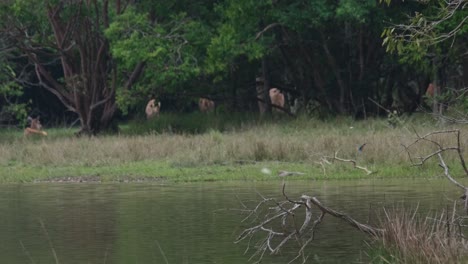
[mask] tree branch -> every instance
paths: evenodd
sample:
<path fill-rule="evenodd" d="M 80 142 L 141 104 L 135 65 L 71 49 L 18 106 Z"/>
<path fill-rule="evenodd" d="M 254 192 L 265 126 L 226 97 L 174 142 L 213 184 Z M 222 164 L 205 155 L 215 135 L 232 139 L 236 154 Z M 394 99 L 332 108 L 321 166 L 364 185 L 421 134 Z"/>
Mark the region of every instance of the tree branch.
<path fill-rule="evenodd" d="M 455 185 L 463 190 L 463 194 L 461 197 L 464 201 L 464 207 L 468 214 L 468 188 L 459 182 L 454 179 L 450 173 L 450 170 L 442 156 L 443 153 L 451 151 L 456 151 L 458 155 L 459 160 L 462 167 L 466 176 L 468 176 L 468 172 L 465 161 L 463 156 L 461 143 L 460 136 L 460 132 L 457 128 L 453 130 L 447 130 L 430 132 L 423 136 L 419 136 L 416 131 L 417 138 L 412 143 L 407 146 L 403 145 L 411 161 L 412 159 L 411 148 L 422 142 L 426 142 L 436 147 L 436 150 L 427 155 L 423 157 L 417 157 L 421 161 L 417 163 L 412 162 L 413 166 L 421 166 L 425 164 L 431 157 L 437 156 L 439 160 L 439 165 L 443 168 L 445 177 L 451 182 Z M 431 139 L 435 135 L 455 135 L 456 142 L 456 146 L 445 147 L 438 141 Z"/>
<path fill-rule="evenodd" d="M 358 230 L 372 236 L 382 236 L 384 231 L 365 224 L 360 223 L 348 215 L 337 211 L 326 206 L 319 201 L 318 198 L 306 195 L 302 195 L 298 201 L 291 200 L 285 193 L 285 183 L 283 183 L 283 196 L 286 201 L 278 202 L 272 198 L 266 198 L 262 196 L 262 200 L 255 206 L 246 219 L 255 214 L 262 208 L 267 210 L 263 214 L 263 219 L 251 227 L 245 229 L 238 237 L 234 243 L 238 243 L 247 238 L 251 241 L 256 234 L 262 237 L 259 241 L 259 245 L 251 258 L 258 256 L 258 262 L 261 261 L 265 253 L 276 254 L 290 242 L 295 242 L 299 244 L 300 248 L 295 257 L 290 261 L 293 262 L 302 256 L 303 264 L 307 259 L 304 253 L 305 248 L 310 245 L 315 238 L 315 233 L 317 228 L 323 220 L 326 214 L 333 216 L 354 227 Z M 318 210 L 321 212 L 313 222 L 313 210 Z M 300 209 L 304 210 L 306 214 L 295 214 Z M 296 222 L 301 222 L 299 227 Z M 301 219 L 297 215 L 303 215 Z M 280 227 L 281 231 L 276 230 Z"/>
<path fill-rule="evenodd" d="M 368 167 L 359 166 L 355 160 L 349 159 L 345 159 L 337 157 L 338 151 L 336 151 L 333 157 L 326 156 L 322 157 L 322 160 L 324 160 L 329 164 L 331 163 L 326 159 L 328 158 L 330 159 L 339 161 L 344 162 L 352 163 L 354 168 L 359 169 L 365 171 L 367 175 L 369 175 L 373 173 L 375 173 L 367 168 Z M 323 163 L 321 163 L 322 165 L 323 167 Z"/>

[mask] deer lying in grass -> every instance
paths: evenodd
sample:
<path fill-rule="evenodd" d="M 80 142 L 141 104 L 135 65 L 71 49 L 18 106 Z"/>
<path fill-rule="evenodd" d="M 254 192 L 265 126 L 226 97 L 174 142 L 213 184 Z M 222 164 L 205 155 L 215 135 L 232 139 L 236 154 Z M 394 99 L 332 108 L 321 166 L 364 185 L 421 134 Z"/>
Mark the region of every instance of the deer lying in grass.
<path fill-rule="evenodd" d="M 153 99 L 149 101 L 146 107 L 145 113 L 146 112 L 147 119 L 149 119 L 155 116 L 158 116 L 159 118 L 160 106 L 161 108 L 161 104 L 159 101 L 156 105 L 156 101 L 157 100 Z"/>
<path fill-rule="evenodd" d="M 47 136 L 47 132 L 41 130 L 42 128 L 42 126 L 40 122 L 40 117 L 34 118 L 28 116 L 28 122 L 30 122 L 30 126 L 25 129 L 24 131 L 24 135 L 27 136 L 37 134 L 44 136 Z"/>

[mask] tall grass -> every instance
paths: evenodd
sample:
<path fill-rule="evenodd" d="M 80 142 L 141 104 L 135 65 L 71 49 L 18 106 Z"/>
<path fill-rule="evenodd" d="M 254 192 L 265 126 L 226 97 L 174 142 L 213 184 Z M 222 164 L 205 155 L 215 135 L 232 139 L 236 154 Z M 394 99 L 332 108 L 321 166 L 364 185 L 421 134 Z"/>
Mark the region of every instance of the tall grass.
<path fill-rule="evenodd" d="M 389 129 L 384 120 L 374 120 L 357 122 L 347 118 L 330 121 L 320 121 L 303 118 L 293 120 L 269 121 L 257 122 L 251 119 L 243 122 L 241 118 L 230 120 L 225 117 L 196 117 L 197 122 L 204 118 L 209 125 L 196 125 L 185 121 L 183 116 L 180 125 L 197 127 L 184 132 L 178 131 L 171 121 L 177 118 L 162 116 L 160 120 L 147 122 L 143 121 L 126 124 L 119 135 L 75 138 L 71 130 L 59 129 L 48 129 L 49 137 L 24 138 L 21 132 L 0 132 L 0 166 L 12 164 L 28 164 L 34 166 L 89 166 L 110 165 L 138 161 L 167 161 L 183 165 L 212 164 L 241 161 L 273 161 L 313 163 L 325 155 L 333 156 L 334 151 L 339 151 L 338 156 L 357 160 L 361 164 L 367 166 L 395 165 L 408 164 L 408 156 L 401 144 L 407 144 L 414 140 L 415 134 L 406 128 Z M 430 123 L 415 124 L 415 129 L 421 134 L 435 129 Z M 415 149 L 415 153 L 426 153 L 432 149 L 423 145 Z M 152 130 L 159 125 L 164 128 L 172 127 L 174 130 Z M 357 147 L 364 143 L 368 143 L 362 152 L 358 152 Z M 439 138 L 445 144 L 453 143 L 449 138 Z M 462 136 L 464 146 L 468 145 L 468 137 Z M 463 128 L 465 136 L 467 128 Z"/>
<path fill-rule="evenodd" d="M 211 130 L 226 131 L 230 131 L 247 126 L 271 121 L 271 119 L 260 119 L 255 115 L 247 113 L 233 113 L 229 115 L 224 115 L 220 114 L 195 112 L 195 113 L 180 114 L 170 113 L 161 114 L 160 118 L 154 118 L 149 120 L 143 119 L 139 119 L 133 120 L 122 126 L 121 127 L 121 134 L 130 135 L 142 135 L 150 133 L 173 133 L 178 134 L 182 133 L 187 134 L 200 134 Z"/>
<path fill-rule="evenodd" d="M 427 264 L 468 263 L 468 242 L 463 236 L 460 224 L 460 219 L 455 212 L 444 212 L 437 216 L 429 216 L 423 217 L 418 214 L 417 210 L 411 210 L 395 208 L 390 210 L 385 210 L 385 216 L 381 221 L 381 226 L 385 231 L 383 237 L 376 240 L 374 246 L 378 250 L 371 255 L 374 255 L 371 263 L 402 263 Z"/>

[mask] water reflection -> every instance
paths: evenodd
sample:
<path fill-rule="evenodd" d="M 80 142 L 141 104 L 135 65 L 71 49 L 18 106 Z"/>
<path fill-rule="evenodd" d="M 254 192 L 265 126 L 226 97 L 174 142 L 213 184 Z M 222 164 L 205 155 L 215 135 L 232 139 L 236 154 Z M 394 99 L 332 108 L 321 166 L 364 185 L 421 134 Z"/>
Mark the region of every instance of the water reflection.
<path fill-rule="evenodd" d="M 237 211 L 225 209 L 242 207 L 239 201 L 252 206 L 259 198 L 257 192 L 265 196 L 281 197 L 281 182 L 276 181 L 271 183 L 261 182 L 208 183 L 167 185 L 153 184 L 54 184 L 0 185 L 0 257 L 1 263 L 55 263 L 55 255 L 60 263 L 247 263 L 252 251 L 245 253 L 247 243 L 233 244 L 234 239 L 247 225 L 239 223 L 243 216 Z M 419 205 L 422 212 L 443 208 L 459 195 L 456 189 L 444 180 L 395 180 L 391 181 L 375 180 L 360 181 L 326 181 L 288 182 L 287 187 L 288 195 L 293 198 L 298 197 L 303 193 L 316 196 L 326 205 L 350 214 L 361 222 L 376 221 L 372 212 L 383 205 L 401 203 L 411 206 Z M 325 263 L 348 263 L 359 259 L 364 243 L 364 236 L 329 216 L 317 234 L 317 241 L 309 248 L 310 260 Z M 279 257 L 267 257 L 266 263 L 283 263 L 292 257 L 293 248 L 286 248 Z"/>

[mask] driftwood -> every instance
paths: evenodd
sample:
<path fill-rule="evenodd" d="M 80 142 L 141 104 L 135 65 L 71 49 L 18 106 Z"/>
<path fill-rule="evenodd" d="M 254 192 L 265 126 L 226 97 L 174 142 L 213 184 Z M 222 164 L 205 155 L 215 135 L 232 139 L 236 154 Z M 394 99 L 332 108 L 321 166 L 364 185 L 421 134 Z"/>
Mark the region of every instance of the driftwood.
<path fill-rule="evenodd" d="M 257 262 L 261 261 L 265 253 L 273 254 L 278 254 L 281 248 L 287 244 L 294 242 L 298 244 L 300 248 L 297 255 L 290 261 L 293 262 L 302 258 L 302 263 L 306 263 L 307 257 L 304 251 L 314 239 L 317 228 L 323 220 L 326 214 L 333 216 L 340 219 L 345 223 L 371 236 L 376 237 L 383 235 L 383 230 L 359 222 L 348 215 L 328 207 L 320 202 L 318 198 L 306 195 L 302 195 L 299 200 L 292 200 L 285 194 L 285 185 L 283 182 L 283 201 L 278 201 L 273 198 L 268 198 L 261 196 L 262 200 L 251 210 L 243 222 L 254 217 L 258 222 L 251 227 L 245 229 L 237 238 L 235 244 L 247 239 L 249 242 L 248 251 L 250 243 L 255 235 L 262 237 L 256 248 L 255 252 L 250 259 L 257 258 Z M 303 217 L 299 216 L 299 210 L 304 210 L 305 214 Z M 319 214 L 313 219 L 313 212 Z M 265 208 L 268 213 L 264 213 Z"/>
<path fill-rule="evenodd" d="M 367 175 L 369 175 L 376 172 L 374 172 L 370 170 L 366 167 L 358 165 L 356 161 L 351 159 L 344 159 L 337 156 L 338 155 L 338 151 L 336 151 L 333 157 L 327 156 L 323 156 L 319 162 L 316 162 L 321 165 L 324 172 L 325 172 L 325 168 L 324 165 L 326 164 L 330 164 L 332 163 L 328 160 L 330 159 L 333 161 L 338 161 L 342 162 L 351 163 L 353 166 L 353 168 L 358 169 L 365 171 Z"/>

